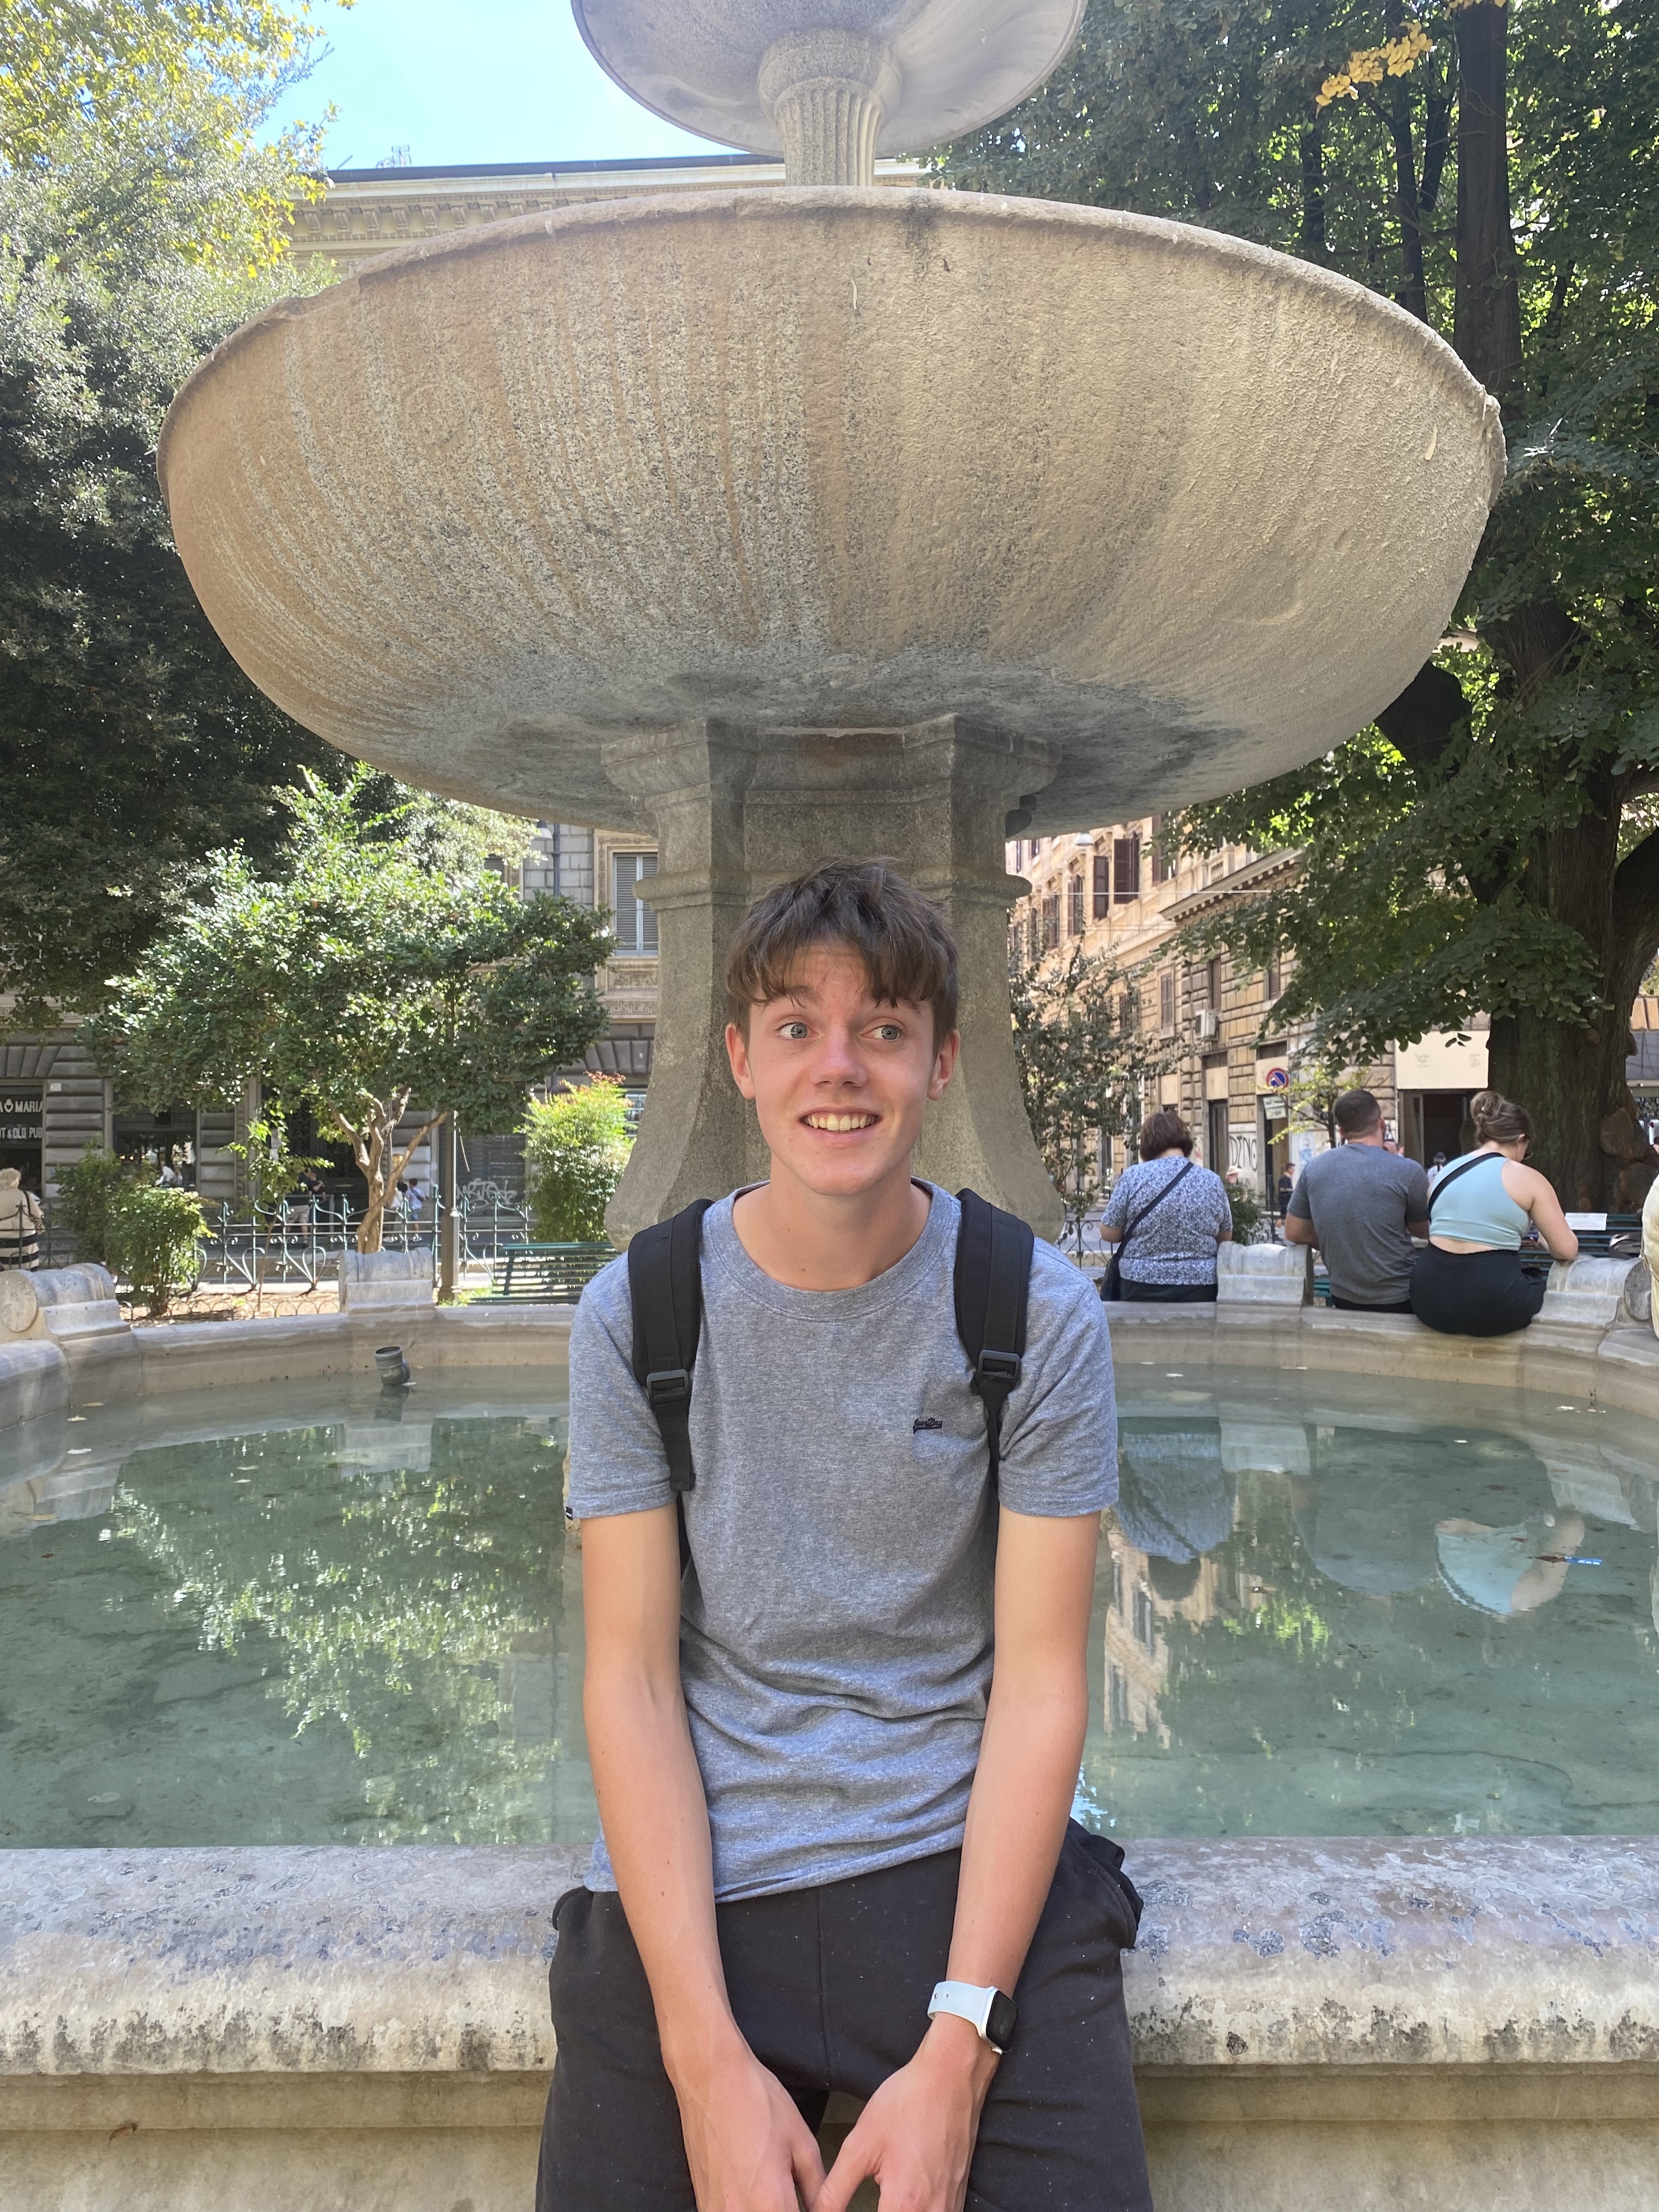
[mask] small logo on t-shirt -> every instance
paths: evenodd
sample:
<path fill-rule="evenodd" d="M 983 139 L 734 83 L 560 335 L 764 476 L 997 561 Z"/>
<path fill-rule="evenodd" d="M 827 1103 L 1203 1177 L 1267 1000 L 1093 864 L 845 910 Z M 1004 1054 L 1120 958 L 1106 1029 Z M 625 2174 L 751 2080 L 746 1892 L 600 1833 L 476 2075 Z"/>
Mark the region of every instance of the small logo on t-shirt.
<path fill-rule="evenodd" d="M 931 1417 L 919 1417 L 913 1422 L 913 1434 L 924 1432 L 942 1431 L 944 1425 L 942 1420 Z"/>

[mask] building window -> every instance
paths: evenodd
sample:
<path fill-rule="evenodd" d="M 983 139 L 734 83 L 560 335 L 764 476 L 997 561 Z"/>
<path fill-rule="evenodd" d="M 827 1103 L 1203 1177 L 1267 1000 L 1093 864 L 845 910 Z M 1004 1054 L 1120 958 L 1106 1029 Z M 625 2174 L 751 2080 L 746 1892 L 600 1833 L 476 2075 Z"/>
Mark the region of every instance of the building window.
<path fill-rule="evenodd" d="M 1060 929 L 1060 902 L 1058 892 L 1044 896 L 1042 902 L 1042 948 L 1045 952 L 1058 946 Z"/>
<path fill-rule="evenodd" d="M 1113 853 L 1113 893 L 1115 902 L 1129 902 L 1139 897 L 1140 886 L 1140 842 L 1138 834 L 1114 840 Z"/>
<path fill-rule="evenodd" d="M 1146 1589 L 1138 1586 L 1133 1593 L 1133 1632 L 1135 1638 L 1149 1653 L 1154 1652 L 1156 1639 L 1156 1620 L 1151 1597 Z"/>
<path fill-rule="evenodd" d="M 1016 839 L 1013 843 L 1012 871 L 1017 873 L 1021 870 L 1023 860 L 1023 840 Z"/>
<path fill-rule="evenodd" d="M 1264 973 L 1264 992 L 1267 1007 L 1271 1008 L 1281 995 L 1283 985 L 1281 963 L 1279 957 L 1276 955 L 1269 960 Z"/>
<path fill-rule="evenodd" d="M 1126 1731 L 1130 1726 L 1128 1684 L 1126 1677 L 1115 1666 L 1108 1665 L 1109 1726 L 1113 1732 Z"/>
<path fill-rule="evenodd" d="M 617 954 L 634 956 L 654 956 L 659 951 L 657 913 L 641 895 L 641 887 L 657 873 L 657 854 L 648 852 L 616 852 L 612 857 L 613 900 L 613 924 Z"/>
<path fill-rule="evenodd" d="M 1111 1561 L 1111 1607 L 1121 1616 L 1123 1610 L 1124 1582 L 1121 1560 L 1114 1553 Z"/>
<path fill-rule="evenodd" d="M 1224 978 L 1223 960 L 1219 956 L 1208 960 L 1206 969 L 1206 1004 L 1211 1011 L 1219 1013 L 1223 1007 Z"/>
<path fill-rule="evenodd" d="M 1164 817 L 1160 815 L 1152 818 L 1152 880 L 1154 885 L 1158 885 L 1170 879 L 1173 872 L 1162 843 Z"/>
<path fill-rule="evenodd" d="M 1095 854 L 1092 864 L 1092 896 L 1093 918 L 1098 921 L 1109 916 L 1110 900 L 1109 877 L 1109 861 L 1107 854 L 1103 852 Z"/>
<path fill-rule="evenodd" d="M 1084 880 L 1080 872 L 1073 872 L 1068 879 L 1067 894 L 1067 934 L 1073 936 L 1081 935 L 1085 927 Z"/>
<path fill-rule="evenodd" d="M 1035 901 L 1029 913 L 1027 928 L 1027 964 L 1035 965 L 1041 955 L 1042 947 L 1040 913 Z"/>
<path fill-rule="evenodd" d="M 1118 1001 L 1118 1022 L 1121 1031 L 1126 1035 L 1132 1035 L 1139 1029 L 1139 1000 L 1136 992 L 1129 991 L 1120 994 Z"/>
<path fill-rule="evenodd" d="M 1159 1015 L 1161 1030 L 1166 1033 L 1172 1032 L 1176 1025 L 1176 977 L 1173 970 L 1165 970 L 1159 975 Z"/>

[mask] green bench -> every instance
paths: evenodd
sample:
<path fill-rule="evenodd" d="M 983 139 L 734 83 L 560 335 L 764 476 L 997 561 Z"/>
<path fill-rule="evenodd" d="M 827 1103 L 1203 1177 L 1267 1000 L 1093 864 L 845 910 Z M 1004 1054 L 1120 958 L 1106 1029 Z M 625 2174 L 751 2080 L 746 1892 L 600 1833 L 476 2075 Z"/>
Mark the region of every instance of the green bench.
<path fill-rule="evenodd" d="M 511 1301 L 576 1304 L 586 1284 L 617 1254 L 608 1243 L 527 1242 L 501 1247 L 493 1263 L 491 1290 L 487 1302 Z"/>

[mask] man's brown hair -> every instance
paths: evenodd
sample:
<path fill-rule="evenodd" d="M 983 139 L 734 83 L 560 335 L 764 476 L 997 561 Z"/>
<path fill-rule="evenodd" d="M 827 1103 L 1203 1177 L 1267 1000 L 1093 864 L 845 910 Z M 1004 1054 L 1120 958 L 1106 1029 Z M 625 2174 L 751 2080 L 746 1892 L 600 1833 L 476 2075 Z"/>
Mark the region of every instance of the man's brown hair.
<path fill-rule="evenodd" d="M 890 860 L 834 860 L 767 891 L 747 912 L 731 941 L 725 978 L 731 1020 L 746 1037 L 751 1007 L 783 997 L 799 979 L 800 963 L 809 950 L 822 945 L 842 947 L 862 962 L 872 996 L 880 1002 L 932 1006 L 936 1046 L 957 1026 L 958 987 L 957 945 L 939 910 L 919 893 Z"/>
<path fill-rule="evenodd" d="M 1358 1088 L 1343 1093 L 1334 1101 L 1333 1114 L 1336 1125 L 1346 1138 L 1365 1135 L 1382 1121 L 1382 1108 L 1375 1095 L 1367 1089 Z"/>

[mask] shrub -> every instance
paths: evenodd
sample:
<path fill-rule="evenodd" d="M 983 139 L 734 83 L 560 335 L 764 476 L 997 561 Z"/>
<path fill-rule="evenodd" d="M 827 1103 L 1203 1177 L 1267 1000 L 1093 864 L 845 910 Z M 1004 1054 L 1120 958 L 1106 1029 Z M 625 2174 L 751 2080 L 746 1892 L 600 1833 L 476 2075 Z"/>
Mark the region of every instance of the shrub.
<path fill-rule="evenodd" d="M 532 1101 L 521 1130 L 526 1140 L 526 1196 L 532 1237 L 544 1242 L 599 1242 L 605 1238 L 605 1211 L 618 1184 L 632 1145 L 626 1096 L 619 1083 L 600 1077 L 544 1102 Z"/>
<path fill-rule="evenodd" d="M 1243 1245 L 1261 1241 L 1263 1211 L 1261 1201 L 1256 1193 L 1233 1171 L 1224 1179 L 1231 1214 L 1234 1241 Z"/>
<path fill-rule="evenodd" d="M 109 1266 L 127 1281 L 135 1301 L 143 1298 L 152 1318 L 164 1314 L 175 1290 L 192 1287 L 199 1272 L 198 1245 L 207 1234 L 200 1200 L 193 1192 L 147 1184 L 133 1184 L 118 1193 L 109 1212 Z"/>
<path fill-rule="evenodd" d="M 132 1186 L 137 1171 L 133 1165 L 95 1146 L 88 1146 L 80 1161 L 58 1171 L 53 1209 L 54 1227 L 66 1229 L 75 1240 L 77 1257 L 84 1262 L 115 1267 L 111 1255 L 113 1214 L 123 1193 Z"/>

